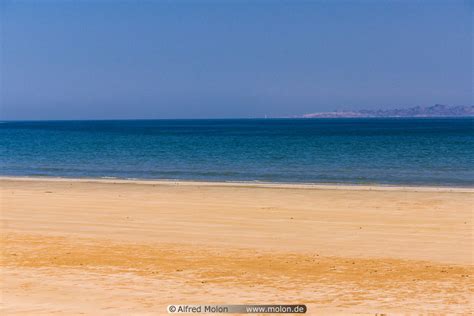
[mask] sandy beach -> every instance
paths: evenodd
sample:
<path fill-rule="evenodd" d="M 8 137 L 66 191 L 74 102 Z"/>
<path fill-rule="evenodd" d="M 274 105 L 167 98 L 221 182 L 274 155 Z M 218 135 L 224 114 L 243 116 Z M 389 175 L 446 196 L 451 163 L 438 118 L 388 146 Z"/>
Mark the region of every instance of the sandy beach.
<path fill-rule="evenodd" d="M 180 182 L 1 178 L 1 315 L 164 315 L 168 304 L 307 304 L 309 314 L 350 314 L 373 315 L 377 313 L 400 314 L 469 314 L 474 312 L 473 219 L 474 189 L 290 185 Z"/>

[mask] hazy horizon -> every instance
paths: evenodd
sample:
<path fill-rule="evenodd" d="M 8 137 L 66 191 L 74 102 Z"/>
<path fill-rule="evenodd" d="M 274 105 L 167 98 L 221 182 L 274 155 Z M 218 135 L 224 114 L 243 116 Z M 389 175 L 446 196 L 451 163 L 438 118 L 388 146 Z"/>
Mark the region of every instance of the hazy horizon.
<path fill-rule="evenodd" d="M 296 1 L 232 1 L 224 3 L 213 1 L 71 2 L 51 1 L 39 3 L 32 1 L 3 1 L 0 5 L 0 119 L 5 120 L 147 119 L 238 118 L 283 117 L 324 111 L 402 108 L 439 104 L 456 105 L 472 105 L 472 51 L 473 5 L 468 1 L 390 1 L 316 2 Z"/>
<path fill-rule="evenodd" d="M 116 121 L 139 120 L 235 120 L 250 119 L 248 120 L 257 119 L 316 119 L 304 115 L 320 113 L 343 112 L 360 111 L 355 109 L 354 110 L 336 109 L 333 111 L 323 111 L 307 113 L 301 113 L 285 116 L 268 116 L 268 115 L 249 117 L 175 117 L 177 118 L 169 117 L 165 118 L 155 117 L 132 117 L 110 118 L 105 117 L 103 118 L 32 118 L 25 118 L 1 119 L 0 122 L 42 121 L 105 121 L 109 120 L 111 121 L 118 120 Z M 471 114 L 464 116 L 427 116 L 425 117 L 421 116 L 393 117 L 389 116 L 385 117 L 349 117 L 319 117 L 319 119 L 388 119 L 392 118 L 397 119 L 453 119 L 472 118 Z M 386 110 L 401 109 L 407 109 L 413 107 L 401 107 L 385 108 L 380 108 Z M 465 105 L 471 107 L 474 105 Z M 373 110 L 377 110 L 377 108 L 373 108 Z M 364 111 L 368 109 L 360 109 Z M 459 106 L 465 106 L 464 104 Z M 454 107 L 458 105 L 453 105 Z"/>

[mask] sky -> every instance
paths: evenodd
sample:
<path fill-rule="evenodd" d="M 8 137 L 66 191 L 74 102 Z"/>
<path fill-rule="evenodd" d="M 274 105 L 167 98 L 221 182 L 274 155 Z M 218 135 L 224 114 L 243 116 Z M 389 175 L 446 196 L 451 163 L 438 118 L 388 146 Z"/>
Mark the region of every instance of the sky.
<path fill-rule="evenodd" d="M 167 118 L 242 118 L 290 116 L 321 111 L 427 106 L 435 104 L 473 105 L 473 5 L 471 1 L 416 1 L 336 1 L 273 1 L 269 0 L 239 1 L 164 1 L 67 1 L 24 1 L 2 0 L 0 6 L 0 118 L 4 120 Z"/>

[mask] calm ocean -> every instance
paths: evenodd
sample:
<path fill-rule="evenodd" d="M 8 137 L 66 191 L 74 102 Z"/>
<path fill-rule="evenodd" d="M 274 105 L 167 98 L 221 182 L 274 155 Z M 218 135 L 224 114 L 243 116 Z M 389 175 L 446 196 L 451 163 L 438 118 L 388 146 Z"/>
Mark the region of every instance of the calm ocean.
<path fill-rule="evenodd" d="M 0 175 L 79 177 L 102 177 L 223 181 L 250 181 L 283 182 L 418 185 L 474 186 L 474 118 L 457 119 L 247 119 L 224 120 L 154 120 L 6 122 L 0 123 L 1 162 Z"/>

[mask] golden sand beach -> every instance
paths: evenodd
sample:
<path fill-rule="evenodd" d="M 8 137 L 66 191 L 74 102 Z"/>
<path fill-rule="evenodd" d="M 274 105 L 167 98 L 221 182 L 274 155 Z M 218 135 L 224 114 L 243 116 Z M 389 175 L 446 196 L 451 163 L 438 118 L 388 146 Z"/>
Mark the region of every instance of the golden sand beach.
<path fill-rule="evenodd" d="M 140 181 L 1 178 L 1 315 L 162 315 L 170 304 L 306 304 L 310 315 L 333 314 L 470 314 L 474 312 L 473 219 L 474 190 L 470 189 L 288 185 Z"/>

